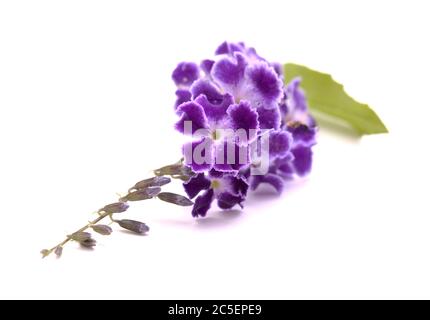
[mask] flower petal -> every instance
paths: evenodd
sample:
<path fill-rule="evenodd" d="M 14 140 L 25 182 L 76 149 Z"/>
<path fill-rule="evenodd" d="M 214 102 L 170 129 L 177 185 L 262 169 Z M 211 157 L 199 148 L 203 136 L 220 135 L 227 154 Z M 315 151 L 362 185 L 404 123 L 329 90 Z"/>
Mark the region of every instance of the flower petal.
<path fill-rule="evenodd" d="M 218 47 L 215 52 L 216 55 L 225 54 L 232 54 L 235 52 L 242 52 L 244 49 L 244 44 L 242 43 L 229 43 L 225 41 L 220 45 Z"/>
<path fill-rule="evenodd" d="M 223 191 L 227 191 L 233 194 L 238 195 L 246 196 L 248 189 L 248 183 L 245 177 L 240 175 L 232 176 L 234 175 L 224 176 L 224 182 L 225 190 Z"/>
<path fill-rule="evenodd" d="M 227 110 L 230 105 L 234 103 L 233 98 L 230 94 L 226 94 L 222 96 L 222 101 L 218 104 L 214 104 L 208 101 L 208 98 L 202 94 L 195 99 L 195 102 L 199 104 L 203 107 L 205 114 L 209 122 L 216 123 L 222 121 L 227 115 Z"/>
<path fill-rule="evenodd" d="M 245 199 L 245 197 L 240 195 L 236 195 L 226 192 L 222 192 L 224 193 L 220 193 L 217 197 L 218 202 L 217 203 L 219 208 L 224 209 L 230 209 L 236 205 L 237 203 L 242 209 L 243 207 L 242 203 Z"/>
<path fill-rule="evenodd" d="M 226 91 L 232 94 L 232 88 L 236 87 L 243 80 L 246 64 L 245 58 L 242 54 L 236 53 L 234 58 L 230 57 L 226 57 L 216 62 L 213 67 L 211 73 L 212 77 L 220 84 L 221 84 Z"/>
<path fill-rule="evenodd" d="M 207 79 L 201 79 L 199 80 L 194 82 L 190 89 L 191 92 L 194 99 L 200 95 L 203 94 L 206 96 L 208 101 L 213 104 L 220 104 L 223 100 L 223 96 L 219 91 L 217 87 L 212 82 Z"/>
<path fill-rule="evenodd" d="M 252 101 L 254 106 L 256 107 L 273 108 L 277 106 L 283 94 L 283 84 L 281 78 L 276 73 L 273 68 L 269 66 L 266 62 L 260 61 L 248 67 L 245 74 L 246 80 L 246 98 L 250 101 Z"/>
<path fill-rule="evenodd" d="M 213 168 L 219 171 L 226 172 L 236 172 L 243 167 L 250 163 L 248 147 L 244 146 L 240 146 L 234 143 L 234 141 L 225 140 L 223 143 L 217 144 L 215 146 L 214 154 L 215 160 Z"/>
<path fill-rule="evenodd" d="M 251 189 L 254 190 L 262 183 L 266 183 L 269 184 L 274 187 L 277 192 L 280 193 L 282 192 L 284 184 L 283 179 L 279 176 L 275 174 L 271 173 L 267 173 L 269 174 L 258 176 L 253 176 L 251 182 Z"/>
<path fill-rule="evenodd" d="M 192 215 L 193 217 L 197 217 L 201 216 L 202 217 L 206 216 L 207 212 L 210 208 L 214 195 L 214 193 L 213 189 L 209 189 L 204 193 L 196 198 L 192 211 Z"/>
<path fill-rule="evenodd" d="M 207 179 L 203 173 L 200 173 L 195 176 L 191 178 L 188 182 L 184 183 L 183 184 L 184 189 L 187 194 L 191 199 L 195 197 L 201 191 L 205 189 L 209 189 L 211 184 L 210 180 L 208 178 Z"/>
<path fill-rule="evenodd" d="M 179 86 L 188 86 L 192 84 L 193 82 L 199 78 L 199 68 L 196 63 L 188 62 L 181 62 L 183 63 L 179 63 L 175 69 L 172 74 L 172 78 L 176 85 Z"/>
<path fill-rule="evenodd" d="M 259 115 L 258 120 L 260 129 L 273 129 L 278 130 L 280 127 L 281 121 L 281 117 L 280 112 L 278 108 L 267 109 L 263 107 L 261 107 L 256 109 L 256 110 Z"/>
<path fill-rule="evenodd" d="M 316 143 L 315 139 L 316 133 L 316 127 L 310 127 L 306 125 L 299 123 L 295 123 L 295 124 L 288 126 L 287 125 L 287 130 L 292 134 L 294 141 L 295 144 L 303 144 L 307 146 L 311 146 L 315 144 Z"/>
<path fill-rule="evenodd" d="M 283 65 L 279 63 L 275 62 L 273 63 L 271 63 L 271 65 L 276 73 L 279 77 L 283 77 Z"/>
<path fill-rule="evenodd" d="M 210 75 L 210 73 L 215 62 L 215 61 L 208 59 L 206 59 L 201 62 L 200 67 L 205 73 L 206 75 Z"/>
<path fill-rule="evenodd" d="M 286 89 L 287 99 L 288 109 L 292 111 L 307 111 L 308 108 L 307 103 L 306 97 L 303 91 L 300 87 L 301 79 L 299 78 L 295 78 L 287 85 Z"/>
<path fill-rule="evenodd" d="M 292 179 L 294 174 L 294 170 L 292 165 L 292 161 L 294 157 L 290 152 L 286 157 L 274 159 L 274 168 L 275 168 L 274 172 L 281 176 L 285 179 Z"/>
<path fill-rule="evenodd" d="M 312 128 L 316 126 L 316 122 L 314 118 L 309 114 L 307 100 L 304 91 L 300 87 L 301 78 L 294 78 L 285 88 L 285 96 L 280 106 L 283 113 L 282 116 L 285 124 L 289 125 L 290 122 L 298 122 L 308 126 Z"/>
<path fill-rule="evenodd" d="M 310 147 L 304 146 L 298 146 L 292 150 L 292 152 L 294 156 L 293 165 L 297 174 L 301 176 L 305 175 L 310 172 L 312 165 L 312 151 Z"/>
<path fill-rule="evenodd" d="M 196 130 L 203 129 L 208 129 L 208 124 L 206 116 L 204 110 L 201 105 L 195 102 L 191 101 L 192 102 L 186 102 L 182 104 L 177 108 L 177 112 L 181 117 L 177 123 L 175 124 L 175 128 L 180 132 L 186 134 L 195 134 Z M 190 123 L 185 123 L 185 121 L 190 121 Z"/>
<path fill-rule="evenodd" d="M 233 191 L 237 193 L 246 196 L 248 191 L 249 185 L 248 181 L 246 177 L 242 175 L 237 175 L 239 176 L 236 176 L 234 181 L 233 182 Z"/>
<path fill-rule="evenodd" d="M 179 89 L 175 92 L 177 99 L 174 106 L 175 108 L 176 110 L 178 106 L 185 102 L 187 102 L 191 100 L 192 96 L 190 91 L 185 89 Z"/>
<path fill-rule="evenodd" d="M 222 178 L 226 175 L 224 174 L 226 173 L 218 171 L 214 169 L 213 169 L 209 171 L 209 176 L 211 179 L 216 178 Z"/>
<path fill-rule="evenodd" d="M 227 113 L 230 117 L 230 121 L 232 128 L 237 131 L 241 129 L 245 131 L 247 137 L 243 137 L 245 143 L 254 140 L 257 134 L 257 130 L 259 129 L 258 114 L 251 106 L 247 101 L 242 101 L 238 104 L 231 105 L 228 109 Z"/>
<path fill-rule="evenodd" d="M 211 139 L 207 138 L 204 138 L 199 141 L 195 141 L 184 144 L 183 149 L 184 161 L 186 165 L 191 167 L 192 171 L 197 173 L 202 172 L 209 170 L 213 167 L 214 162 L 213 153 L 213 143 Z"/>
<path fill-rule="evenodd" d="M 237 174 L 229 172 L 222 172 L 214 170 L 211 170 L 210 177 L 212 181 L 217 180 L 220 182 L 217 189 L 215 191 L 216 194 L 227 192 L 231 194 L 237 195 L 246 196 L 248 189 L 248 183 L 246 178 L 241 174 Z"/>
<path fill-rule="evenodd" d="M 282 157 L 286 156 L 289 152 L 292 144 L 292 136 L 289 132 L 281 130 L 277 131 L 272 131 L 270 132 L 269 141 L 269 149 L 270 157 Z"/>

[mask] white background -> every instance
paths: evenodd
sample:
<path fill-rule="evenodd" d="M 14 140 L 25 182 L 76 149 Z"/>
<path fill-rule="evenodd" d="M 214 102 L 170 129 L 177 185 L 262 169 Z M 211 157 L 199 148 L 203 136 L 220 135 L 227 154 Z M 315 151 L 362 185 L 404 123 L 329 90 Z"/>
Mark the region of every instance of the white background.
<path fill-rule="evenodd" d="M 256 298 L 430 298 L 429 135 L 429 10 L 427 1 L 143 1 L 4 1 L 0 2 L 0 192 L 1 196 L 0 265 L 0 298 Z M 182 137 L 172 129 L 174 90 L 170 75 L 177 62 L 210 57 L 217 45 L 225 40 L 244 41 L 269 60 L 300 63 L 332 74 L 352 96 L 373 106 L 389 128 L 391 134 L 365 137 L 361 140 L 322 128 L 315 152 L 314 170 L 308 178 L 289 187 L 280 198 L 266 190 L 251 197 L 242 212 L 221 213 L 215 208 L 205 220 L 191 219 L 190 211 L 155 200 L 134 204 L 127 216 L 147 222 L 151 228 L 150 234 L 142 238 L 117 231 L 110 237 L 98 237 L 99 245 L 91 252 L 79 249 L 76 243 L 66 246 L 62 259 L 40 259 L 39 250 L 51 246 L 92 217 L 91 212 L 116 199 L 116 192 L 124 192 L 133 183 L 149 175 L 151 169 L 177 161 Z"/>

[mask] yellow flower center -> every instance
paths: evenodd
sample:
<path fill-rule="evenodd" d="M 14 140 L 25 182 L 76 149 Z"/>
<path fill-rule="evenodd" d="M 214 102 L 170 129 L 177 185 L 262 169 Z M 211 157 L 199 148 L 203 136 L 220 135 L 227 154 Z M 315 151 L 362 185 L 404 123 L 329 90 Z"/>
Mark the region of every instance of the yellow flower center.
<path fill-rule="evenodd" d="M 218 180 L 212 180 L 211 184 L 211 188 L 214 189 L 215 189 L 219 188 L 221 184 L 220 183 Z"/>
<path fill-rule="evenodd" d="M 221 138 L 221 132 L 218 130 L 214 130 L 211 135 L 213 140 L 217 140 Z"/>

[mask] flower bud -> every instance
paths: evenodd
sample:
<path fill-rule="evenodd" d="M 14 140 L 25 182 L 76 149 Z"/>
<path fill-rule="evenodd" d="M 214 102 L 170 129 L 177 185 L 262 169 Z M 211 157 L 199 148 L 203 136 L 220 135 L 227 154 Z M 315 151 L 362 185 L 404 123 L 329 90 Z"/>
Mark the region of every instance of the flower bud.
<path fill-rule="evenodd" d="M 129 205 L 127 203 L 123 202 L 118 202 L 114 203 L 107 205 L 98 211 L 100 212 L 102 211 L 108 213 L 118 213 L 125 212 L 129 207 Z"/>
<path fill-rule="evenodd" d="M 112 232 L 112 228 L 110 226 L 106 225 L 98 224 L 99 225 L 94 225 L 90 227 L 96 232 L 102 235 L 110 235 Z"/>
<path fill-rule="evenodd" d="M 149 231 L 149 227 L 144 223 L 138 221 L 126 219 L 121 219 L 123 220 L 116 220 L 115 222 L 117 223 L 123 228 L 136 233 L 140 234 L 144 234 Z"/>
<path fill-rule="evenodd" d="M 59 258 L 60 258 L 62 254 L 63 248 L 62 246 L 58 246 L 56 247 L 54 252 L 58 259 Z"/>
<path fill-rule="evenodd" d="M 161 190 L 161 188 L 159 187 L 147 187 L 149 188 L 134 191 L 121 198 L 120 201 L 137 201 L 144 200 L 152 198 L 158 194 Z"/>
<path fill-rule="evenodd" d="M 86 248 L 94 248 L 92 247 L 96 246 L 96 240 L 91 238 L 79 242 L 81 246 L 85 247 Z"/>
<path fill-rule="evenodd" d="M 133 189 L 139 190 L 140 189 L 144 189 L 148 187 L 152 187 L 161 186 L 165 185 L 171 182 L 171 179 L 167 177 L 161 176 L 157 176 L 155 177 L 143 180 L 135 184 L 132 188 Z"/>
<path fill-rule="evenodd" d="M 154 174 L 158 176 L 168 175 L 171 176 L 176 179 L 180 179 L 184 181 L 188 181 L 189 179 L 195 175 L 195 174 L 190 167 L 186 166 L 181 163 L 175 163 L 177 164 L 170 165 L 154 170 Z"/>
<path fill-rule="evenodd" d="M 80 231 L 82 232 L 76 232 L 68 236 L 70 238 L 75 241 L 80 242 L 85 241 L 89 239 L 91 239 L 91 233 L 87 232 L 86 232 Z"/>
<path fill-rule="evenodd" d="M 158 186 L 162 186 L 167 184 L 171 182 L 171 179 L 168 177 L 160 176 L 156 176 L 158 177 L 155 177 L 153 182 L 151 184 L 152 187 Z"/>
<path fill-rule="evenodd" d="M 181 206 L 191 206 L 194 204 L 191 200 L 184 196 L 178 194 L 167 192 L 163 192 L 157 195 L 160 200 L 174 204 Z"/>

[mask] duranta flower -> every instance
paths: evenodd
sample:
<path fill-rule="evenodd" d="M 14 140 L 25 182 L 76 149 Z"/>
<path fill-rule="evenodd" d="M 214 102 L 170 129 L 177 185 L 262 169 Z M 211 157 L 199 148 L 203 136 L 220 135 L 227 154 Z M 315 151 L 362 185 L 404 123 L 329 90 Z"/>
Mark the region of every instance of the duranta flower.
<path fill-rule="evenodd" d="M 300 79 L 295 79 L 285 86 L 283 82 L 283 71 L 280 64 L 270 62 L 259 56 L 255 49 L 246 47 L 244 43 L 232 43 L 224 42 L 217 48 L 213 59 L 205 59 L 199 64 L 192 62 L 182 62 L 173 70 L 172 78 L 177 86 L 175 108 L 179 118 L 175 126 L 178 131 L 191 136 L 191 141 L 182 146 L 185 162 L 197 175 L 184 183 L 184 188 L 191 199 L 197 196 L 192 213 L 195 217 L 204 216 L 210 207 L 212 201 L 216 199 L 220 208 L 229 209 L 236 205 L 242 206 L 249 186 L 254 190 L 262 183 L 268 183 L 281 193 L 285 181 L 306 174 L 310 171 L 312 162 L 312 147 L 315 143 L 316 123 L 309 114 L 305 94 L 300 88 Z M 252 169 L 257 166 L 261 155 L 266 151 L 261 147 L 261 143 L 266 137 L 269 147 L 267 158 L 269 162 L 266 172 L 254 174 Z M 239 130 L 246 133 L 242 139 L 231 133 Z M 229 157 L 229 149 L 233 155 Z"/>
<path fill-rule="evenodd" d="M 265 60 L 253 49 L 241 42 L 233 43 L 223 42 L 215 51 L 214 57 L 200 62 L 180 62 L 172 73 L 172 79 L 176 86 L 174 110 L 178 117 L 174 128 L 191 139 L 182 146 L 183 155 L 180 161 L 155 169 L 152 176 L 139 181 L 131 186 L 126 193 L 120 194 L 117 201 L 106 205 L 95 211 L 96 217 L 52 247 L 41 251 L 43 258 L 53 253 L 59 258 L 66 244 L 74 241 L 86 248 L 93 249 L 98 244 L 90 230 L 102 236 L 109 236 L 114 230 L 101 222 L 108 220 L 129 232 L 144 235 L 150 230 L 145 222 L 127 219 L 115 219 L 120 215 L 124 215 L 132 202 L 156 199 L 165 203 L 183 207 L 192 206 L 192 217 L 205 217 L 214 202 L 224 211 L 238 206 L 243 208 L 248 193 L 263 184 L 271 185 L 279 194 L 290 180 L 308 174 L 312 168 L 313 153 L 312 149 L 316 142 L 317 124 L 309 112 L 305 92 L 300 88 L 301 80 L 293 75 L 304 75 L 310 96 L 323 99 L 328 105 L 332 103 L 336 108 L 329 110 L 324 104 L 323 112 L 340 117 L 364 134 L 388 132 L 383 123 L 368 107 L 355 101 L 346 94 L 340 85 L 327 75 L 295 64 L 283 65 Z M 187 196 L 162 190 L 174 180 L 181 181 Z M 349 115 L 339 116 L 340 102 L 348 110 L 354 110 Z M 290 79 L 286 85 L 284 79 Z"/>

